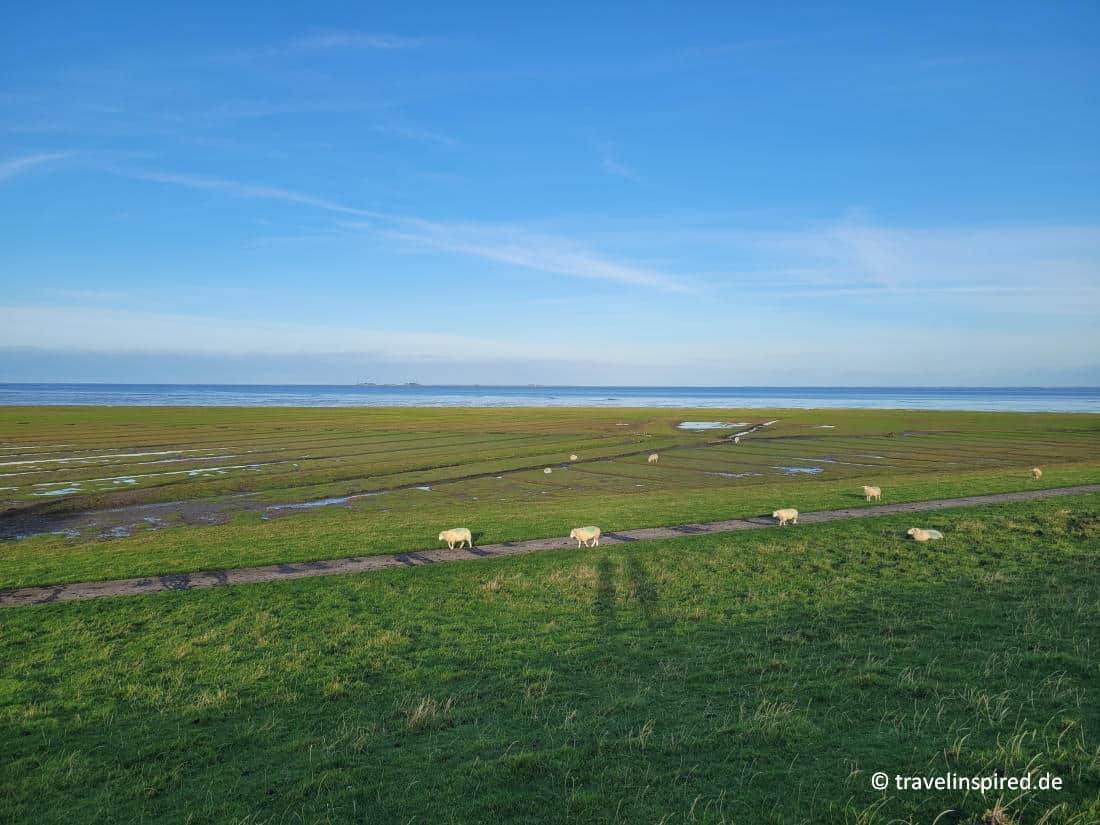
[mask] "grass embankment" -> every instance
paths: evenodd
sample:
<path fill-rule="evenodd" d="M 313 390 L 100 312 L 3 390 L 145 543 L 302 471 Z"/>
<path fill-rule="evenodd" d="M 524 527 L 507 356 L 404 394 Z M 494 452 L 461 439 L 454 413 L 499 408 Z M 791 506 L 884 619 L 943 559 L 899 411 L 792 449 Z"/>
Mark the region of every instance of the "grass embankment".
<path fill-rule="evenodd" d="M 997 800 L 947 792 L 876 792 L 869 787 L 872 771 L 918 775 L 1050 772 L 1065 779 L 1063 791 L 1004 796 L 1013 823 L 1085 824 L 1100 818 L 1100 495 L 923 514 L 919 523 L 944 530 L 945 541 L 921 546 L 903 539 L 909 516 L 721 536 L 712 536 L 350 576 L 0 611 L 0 820 L 15 822 L 598 822 L 927 823 L 951 807 L 961 812 L 951 820 L 974 823 Z"/>

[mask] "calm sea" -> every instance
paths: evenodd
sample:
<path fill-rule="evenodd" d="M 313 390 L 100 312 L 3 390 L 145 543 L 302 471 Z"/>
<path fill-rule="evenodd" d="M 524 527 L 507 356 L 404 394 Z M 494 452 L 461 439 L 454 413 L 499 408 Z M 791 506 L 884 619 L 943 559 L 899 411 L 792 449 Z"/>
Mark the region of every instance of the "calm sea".
<path fill-rule="evenodd" d="M 597 406 L 753 408 L 840 408 L 1100 412 L 1100 388 L 790 387 L 601 387 L 529 386 L 418 386 L 66 384 L 20 384 L 0 384 L 0 405 L 247 406 L 531 406 Z"/>

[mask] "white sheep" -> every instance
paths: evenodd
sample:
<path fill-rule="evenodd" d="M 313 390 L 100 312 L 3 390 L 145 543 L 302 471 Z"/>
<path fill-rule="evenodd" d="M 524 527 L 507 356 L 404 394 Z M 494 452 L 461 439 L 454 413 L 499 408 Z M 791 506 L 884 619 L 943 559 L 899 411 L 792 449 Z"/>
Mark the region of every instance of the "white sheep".
<path fill-rule="evenodd" d="M 552 469 L 548 467 L 543 469 L 544 474 L 550 474 L 552 473 Z"/>
<path fill-rule="evenodd" d="M 579 457 L 575 454 L 571 454 L 569 458 L 570 461 L 577 461 Z"/>
<path fill-rule="evenodd" d="M 1042 470 L 1037 467 L 1030 471 L 1031 478 L 1037 480 L 1041 479 L 1042 475 Z"/>
<path fill-rule="evenodd" d="M 942 539 L 943 535 L 940 531 L 933 529 L 924 529 L 915 527 L 909 529 L 906 533 L 916 541 L 923 542 Z"/>
<path fill-rule="evenodd" d="M 596 526 L 587 526 L 572 529 L 568 537 L 578 541 L 578 547 L 585 546 L 599 546 L 599 539 L 601 535 L 601 529 Z"/>
<path fill-rule="evenodd" d="M 797 509 L 791 508 L 785 508 L 774 511 L 771 516 L 778 521 L 780 527 L 790 523 L 797 524 L 799 514 Z"/>
<path fill-rule="evenodd" d="M 460 549 L 464 541 L 471 550 L 472 548 L 472 535 L 470 530 L 466 528 L 454 528 L 440 532 L 438 539 L 440 541 L 445 541 L 448 545 L 449 549 L 454 550 L 456 543 Z"/>
<path fill-rule="evenodd" d="M 872 499 L 881 501 L 882 493 L 880 487 L 864 485 L 862 488 L 866 501 L 871 501 Z"/>
<path fill-rule="evenodd" d="M 653 464 L 657 463 L 659 459 L 659 455 L 656 453 L 654 453 L 649 455 L 647 460 L 649 464 Z"/>
<path fill-rule="evenodd" d="M 735 445 L 739 444 L 740 442 L 740 437 L 739 435 L 734 437 L 733 441 Z"/>

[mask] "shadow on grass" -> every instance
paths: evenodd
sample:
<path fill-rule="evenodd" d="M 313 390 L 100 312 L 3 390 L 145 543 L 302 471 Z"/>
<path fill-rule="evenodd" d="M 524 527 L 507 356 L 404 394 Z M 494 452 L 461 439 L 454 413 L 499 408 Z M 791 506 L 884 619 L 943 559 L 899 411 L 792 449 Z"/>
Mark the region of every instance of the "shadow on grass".
<path fill-rule="evenodd" d="M 661 611 L 656 583 L 643 563 L 633 556 L 626 557 L 621 568 L 605 556 L 597 564 L 597 577 L 593 609 L 595 614 L 606 622 L 614 620 L 617 614 L 617 599 L 621 591 L 624 601 L 632 600 L 636 602 L 646 626 L 651 629 L 671 624 L 669 618 Z"/>
<path fill-rule="evenodd" d="M 629 596 L 637 600 L 641 612 L 646 625 L 651 628 L 666 625 L 670 623 L 660 610 L 658 594 L 656 584 L 644 565 L 635 556 L 628 556 L 625 563 L 625 574 L 629 588 L 628 592 Z"/>
<path fill-rule="evenodd" d="M 594 606 L 595 614 L 607 620 L 614 620 L 616 609 L 615 603 L 616 599 L 615 567 L 608 557 L 604 556 L 597 564 L 597 579 Z"/>

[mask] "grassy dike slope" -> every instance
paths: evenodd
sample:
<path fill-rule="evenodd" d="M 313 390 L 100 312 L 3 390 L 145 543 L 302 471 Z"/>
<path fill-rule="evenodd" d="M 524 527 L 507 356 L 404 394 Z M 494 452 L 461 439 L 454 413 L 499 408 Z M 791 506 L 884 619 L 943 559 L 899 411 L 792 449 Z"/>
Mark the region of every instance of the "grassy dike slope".
<path fill-rule="evenodd" d="M 900 536 L 912 518 L 900 517 L 659 542 L 351 576 L 0 611 L 0 822 L 602 822 L 927 823 L 949 807 L 972 823 L 996 800 L 945 792 L 875 792 L 869 785 L 872 771 L 919 774 L 1049 771 L 1065 779 L 1065 790 L 1004 799 L 1014 822 L 1093 823 L 1100 817 L 1100 495 L 940 512 L 922 520 L 948 535 L 940 544 L 915 545 Z"/>

